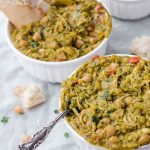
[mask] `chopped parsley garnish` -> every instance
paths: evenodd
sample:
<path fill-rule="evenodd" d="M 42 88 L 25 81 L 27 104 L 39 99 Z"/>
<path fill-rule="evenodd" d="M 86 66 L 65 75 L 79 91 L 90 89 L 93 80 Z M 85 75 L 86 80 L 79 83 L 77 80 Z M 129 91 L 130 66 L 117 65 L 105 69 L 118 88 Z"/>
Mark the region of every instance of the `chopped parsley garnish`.
<path fill-rule="evenodd" d="M 108 110 L 107 113 L 109 113 L 109 114 L 116 111 L 116 108 L 112 108 Z"/>
<path fill-rule="evenodd" d="M 7 124 L 9 120 L 9 117 L 7 116 L 3 116 L 3 119 L 2 117 L 1 121 L 3 124 Z"/>
<path fill-rule="evenodd" d="M 92 120 L 96 125 L 99 123 L 100 119 L 99 117 L 94 116 L 93 115 Z"/>
<path fill-rule="evenodd" d="M 110 95 L 108 90 L 106 91 L 105 91 L 102 97 L 105 101 L 106 100 L 108 99 Z"/>
<path fill-rule="evenodd" d="M 36 48 L 39 44 L 36 42 L 34 41 L 30 43 L 30 47 L 31 46 L 34 48 Z"/>
<path fill-rule="evenodd" d="M 55 114 L 58 114 L 59 112 L 56 108 L 54 111 Z"/>
<path fill-rule="evenodd" d="M 71 104 L 71 100 L 69 99 L 66 100 L 67 108 L 69 108 Z"/>
<path fill-rule="evenodd" d="M 64 135 L 67 139 L 69 137 L 69 133 L 65 132 Z"/>
<path fill-rule="evenodd" d="M 40 32 L 40 34 L 43 40 L 44 37 L 44 32 L 43 34 L 44 30 L 44 27 L 41 27 Z"/>

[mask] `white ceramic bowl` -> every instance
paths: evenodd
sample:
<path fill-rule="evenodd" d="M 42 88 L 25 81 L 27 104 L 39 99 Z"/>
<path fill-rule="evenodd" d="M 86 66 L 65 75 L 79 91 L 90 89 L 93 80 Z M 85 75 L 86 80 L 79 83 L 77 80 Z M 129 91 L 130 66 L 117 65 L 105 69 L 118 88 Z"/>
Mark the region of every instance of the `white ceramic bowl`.
<path fill-rule="evenodd" d="M 126 19 L 130 20 L 142 18 L 146 16 L 150 15 L 150 0 L 99 0 L 99 1 L 104 3 L 108 8 L 112 15 L 113 16 L 114 16 L 121 19 Z"/>
<path fill-rule="evenodd" d="M 64 80 L 77 68 L 84 62 L 92 57 L 96 55 L 105 55 L 107 44 L 109 37 L 104 39 L 99 46 L 89 53 L 79 58 L 73 60 L 61 62 L 46 62 L 34 59 L 31 58 L 23 54 L 17 49 L 15 47 L 10 37 L 10 33 L 12 26 L 10 22 L 8 21 L 7 20 L 6 27 L 6 39 L 8 43 L 11 48 L 15 53 L 17 57 L 19 62 L 28 73 L 37 78 L 41 80 L 56 83 L 60 83 Z M 108 10 L 107 8 L 104 9 Z"/>
<path fill-rule="evenodd" d="M 89 143 L 81 136 L 75 131 L 67 121 L 65 118 L 64 121 L 66 125 L 71 132 L 76 143 L 80 148 L 82 150 L 105 150 L 107 149 L 98 146 L 92 145 L 94 144 Z M 150 150 L 150 144 L 145 146 L 144 146 L 138 149 L 139 150 Z M 135 55 L 120 54 L 116 54 L 114 55 L 123 56 L 129 56 L 131 57 Z M 78 68 L 74 71 L 73 72 L 69 77 L 71 77 L 80 67 Z M 60 99 L 59 98 L 59 108 L 61 104 Z M 107 56 L 109 56 L 108 54 Z M 144 57 L 143 59 L 145 59 Z M 62 89 L 61 90 L 62 92 Z"/>

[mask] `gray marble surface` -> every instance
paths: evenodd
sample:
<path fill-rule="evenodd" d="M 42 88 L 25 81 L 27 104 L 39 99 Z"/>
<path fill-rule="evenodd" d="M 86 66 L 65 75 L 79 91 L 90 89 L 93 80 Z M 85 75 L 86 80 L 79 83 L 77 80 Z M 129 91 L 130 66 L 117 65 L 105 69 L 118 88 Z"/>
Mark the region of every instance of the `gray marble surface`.
<path fill-rule="evenodd" d="M 58 109 L 59 94 L 60 90 L 60 85 L 58 84 L 45 83 L 36 79 L 32 77 L 26 72 L 23 69 L 19 64 L 14 54 L 9 47 L 6 41 L 4 32 L 5 28 L 5 23 L 6 19 L 0 11 L 0 119 L 6 115 L 10 117 L 9 122 L 4 126 L 0 121 L 0 150 L 16 150 L 18 145 L 21 141 L 22 136 L 25 134 L 31 135 L 41 127 L 49 122 L 57 116 L 54 112 L 54 109 Z M 134 21 L 124 21 L 113 18 L 113 31 L 107 47 L 107 54 L 118 53 L 129 53 L 129 47 L 131 43 L 132 39 L 133 39 L 137 36 L 150 35 L 150 17 L 148 17 L 143 19 Z M 26 111 L 25 115 L 17 116 L 13 111 L 14 107 L 20 104 L 20 102 L 14 95 L 13 90 L 16 85 L 27 85 L 31 83 L 40 84 L 44 89 L 47 100 L 48 101 L 44 104 L 31 110 Z M 78 150 L 79 148 L 75 143 L 70 132 L 68 130 L 62 120 L 54 129 L 45 142 L 37 149 L 42 150 Z M 64 132 L 68 132 L 70 136 L 67 138 L 64 137 Z"/>

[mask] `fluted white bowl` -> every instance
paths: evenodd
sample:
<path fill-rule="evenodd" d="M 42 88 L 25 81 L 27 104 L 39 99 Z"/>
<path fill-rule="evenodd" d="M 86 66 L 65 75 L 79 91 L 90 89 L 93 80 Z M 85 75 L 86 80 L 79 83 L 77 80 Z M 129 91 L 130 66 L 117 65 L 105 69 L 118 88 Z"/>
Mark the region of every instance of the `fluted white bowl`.
<path fill-rule="evenodd" d="M 80 135 L 75 131 L 67 121 L 65 117 L 64 120 L 64 121 L 67 127 L 71 132 L 74 140 L 78 146 L 79 146 L 81 150 L 108 150 L 108 149 L 98 146 L 92 144 L 88 142 Z M 149 145 L 141 146 L 143 147 L 136 149 L 139 150 L 150 150 L 150 144 Z M 121 54 L 115 54 L 113 55 L 123 56 L 127 56 L 132 57 L 135 55 Z M 80 67 L 76 69 L 76 70 L 71 73 L 69 77 L 71 77 L 81 66 Z M 61 108 L 61 102 L 59 98 L 59 108 Z M 106 56 L 110 56 L 112 55 L 108 55 Z M 62 88 L 61 91 L 63 90 Z M 145 59 L 144 57 L 143 59 Z"/>
<path fill-rule="evenodd" d="M 101 2 L 102 2 L 107 6 L 110 11 L 112 15 L 113 16 L 114 16 L 121 19 L 125 19 L 132 20 L 142 18 L 147 16 L 150 15 L 150 0 L 97 0 Z"/>
<path fill-rule="evenodd" d="M 79 58 L 73 60 L 61 62 L 47 62 L 34 59 L 31 58 L 23 54 L 17 49 L 15 47 L 11 39 L 10 34 L 12 27 L 11 23 L 8 21 L 7 20 L 6 27 L 6 39 L 10 47 L 15 53 L 19 62 L 26 71 L 33 76 L 41 80 L 50 82 L 55 83 L 60 83 L 68 77 L 69 75 L 70 74 L 84 62 L 92 57 L 96 55 L 105 55 L 106 50 L 107 42 L 110 36 L 102 41 L 99 46 L 89 53 Z M 108 10 L 107 8 L 104 9 Z"/>

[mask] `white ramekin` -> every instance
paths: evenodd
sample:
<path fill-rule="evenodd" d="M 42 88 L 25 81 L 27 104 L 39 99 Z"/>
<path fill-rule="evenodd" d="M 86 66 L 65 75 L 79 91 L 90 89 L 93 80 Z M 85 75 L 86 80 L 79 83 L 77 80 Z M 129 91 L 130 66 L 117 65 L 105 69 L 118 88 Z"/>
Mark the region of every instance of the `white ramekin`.
<path fill-rule="evenodd" d="M 15 53 L 17 57 L 19 62 L 28 73 L 37 78 L 41 80 L 50 82 L 55 83 L 60 83 L 64 80 L 77 68 L 84 62 L 92 57 L 96 55 L 105 55 L 107 44 L 107 42 L 110 36 L 107 38 L 105 38 L 99 46 L 89 53 L 79 58 L 73 60 L 61 62 L 46 62 L 34 59 L 31 58 L 23 54 L 17 49 L 15 47 L 10 37 L 10 33 L 12 26 L 10 22 L 8 21 L 7 20 L 6 27 L 6 39 L 10 47 Z M 105 8 L 108 12 L 109 12 L 107 8 Z"/>
<path fill-rule="evenodd" d="M 147 16 L 150 15 L 150 0 L 98 0 L 101 2 L 105 4 L 108 8 L 112 15 L 112 16 L 122 19 L 132 20 L 142 18 Z"/>
<path fill-rule="evenodd" d="M 94 144 L 89 143 L 81 136 L 75 131 L 67 121 L 65 117 L 64 120 L 64 121 L 67 127 L 71 132 L 74 140 L 78 146 L 79 146 L 81 150 L 106 150 L 105 148 L 93 145 Z M 136 150 L 150 150 L 150 144 L 145 146 L 144 146 Z M 128 56 L 132 57 L 136 55 L 121 54 L 115 54 L 113 55 L 124 56 Z M 80 67 L 78 68 L 71 73 L 69 77 L 71 77 Z M 61 103 L 60 98 L 59 100 L 59 109 L 61 105 Z M 108 56 L 112 56 L 110 55 L 105 55 Z M 145 59 L 144 57 L 143 59 Z M 147 58 L 146 60 L 148 60 Z M 62 89 L 61 90 L 62 92 Z"/>

